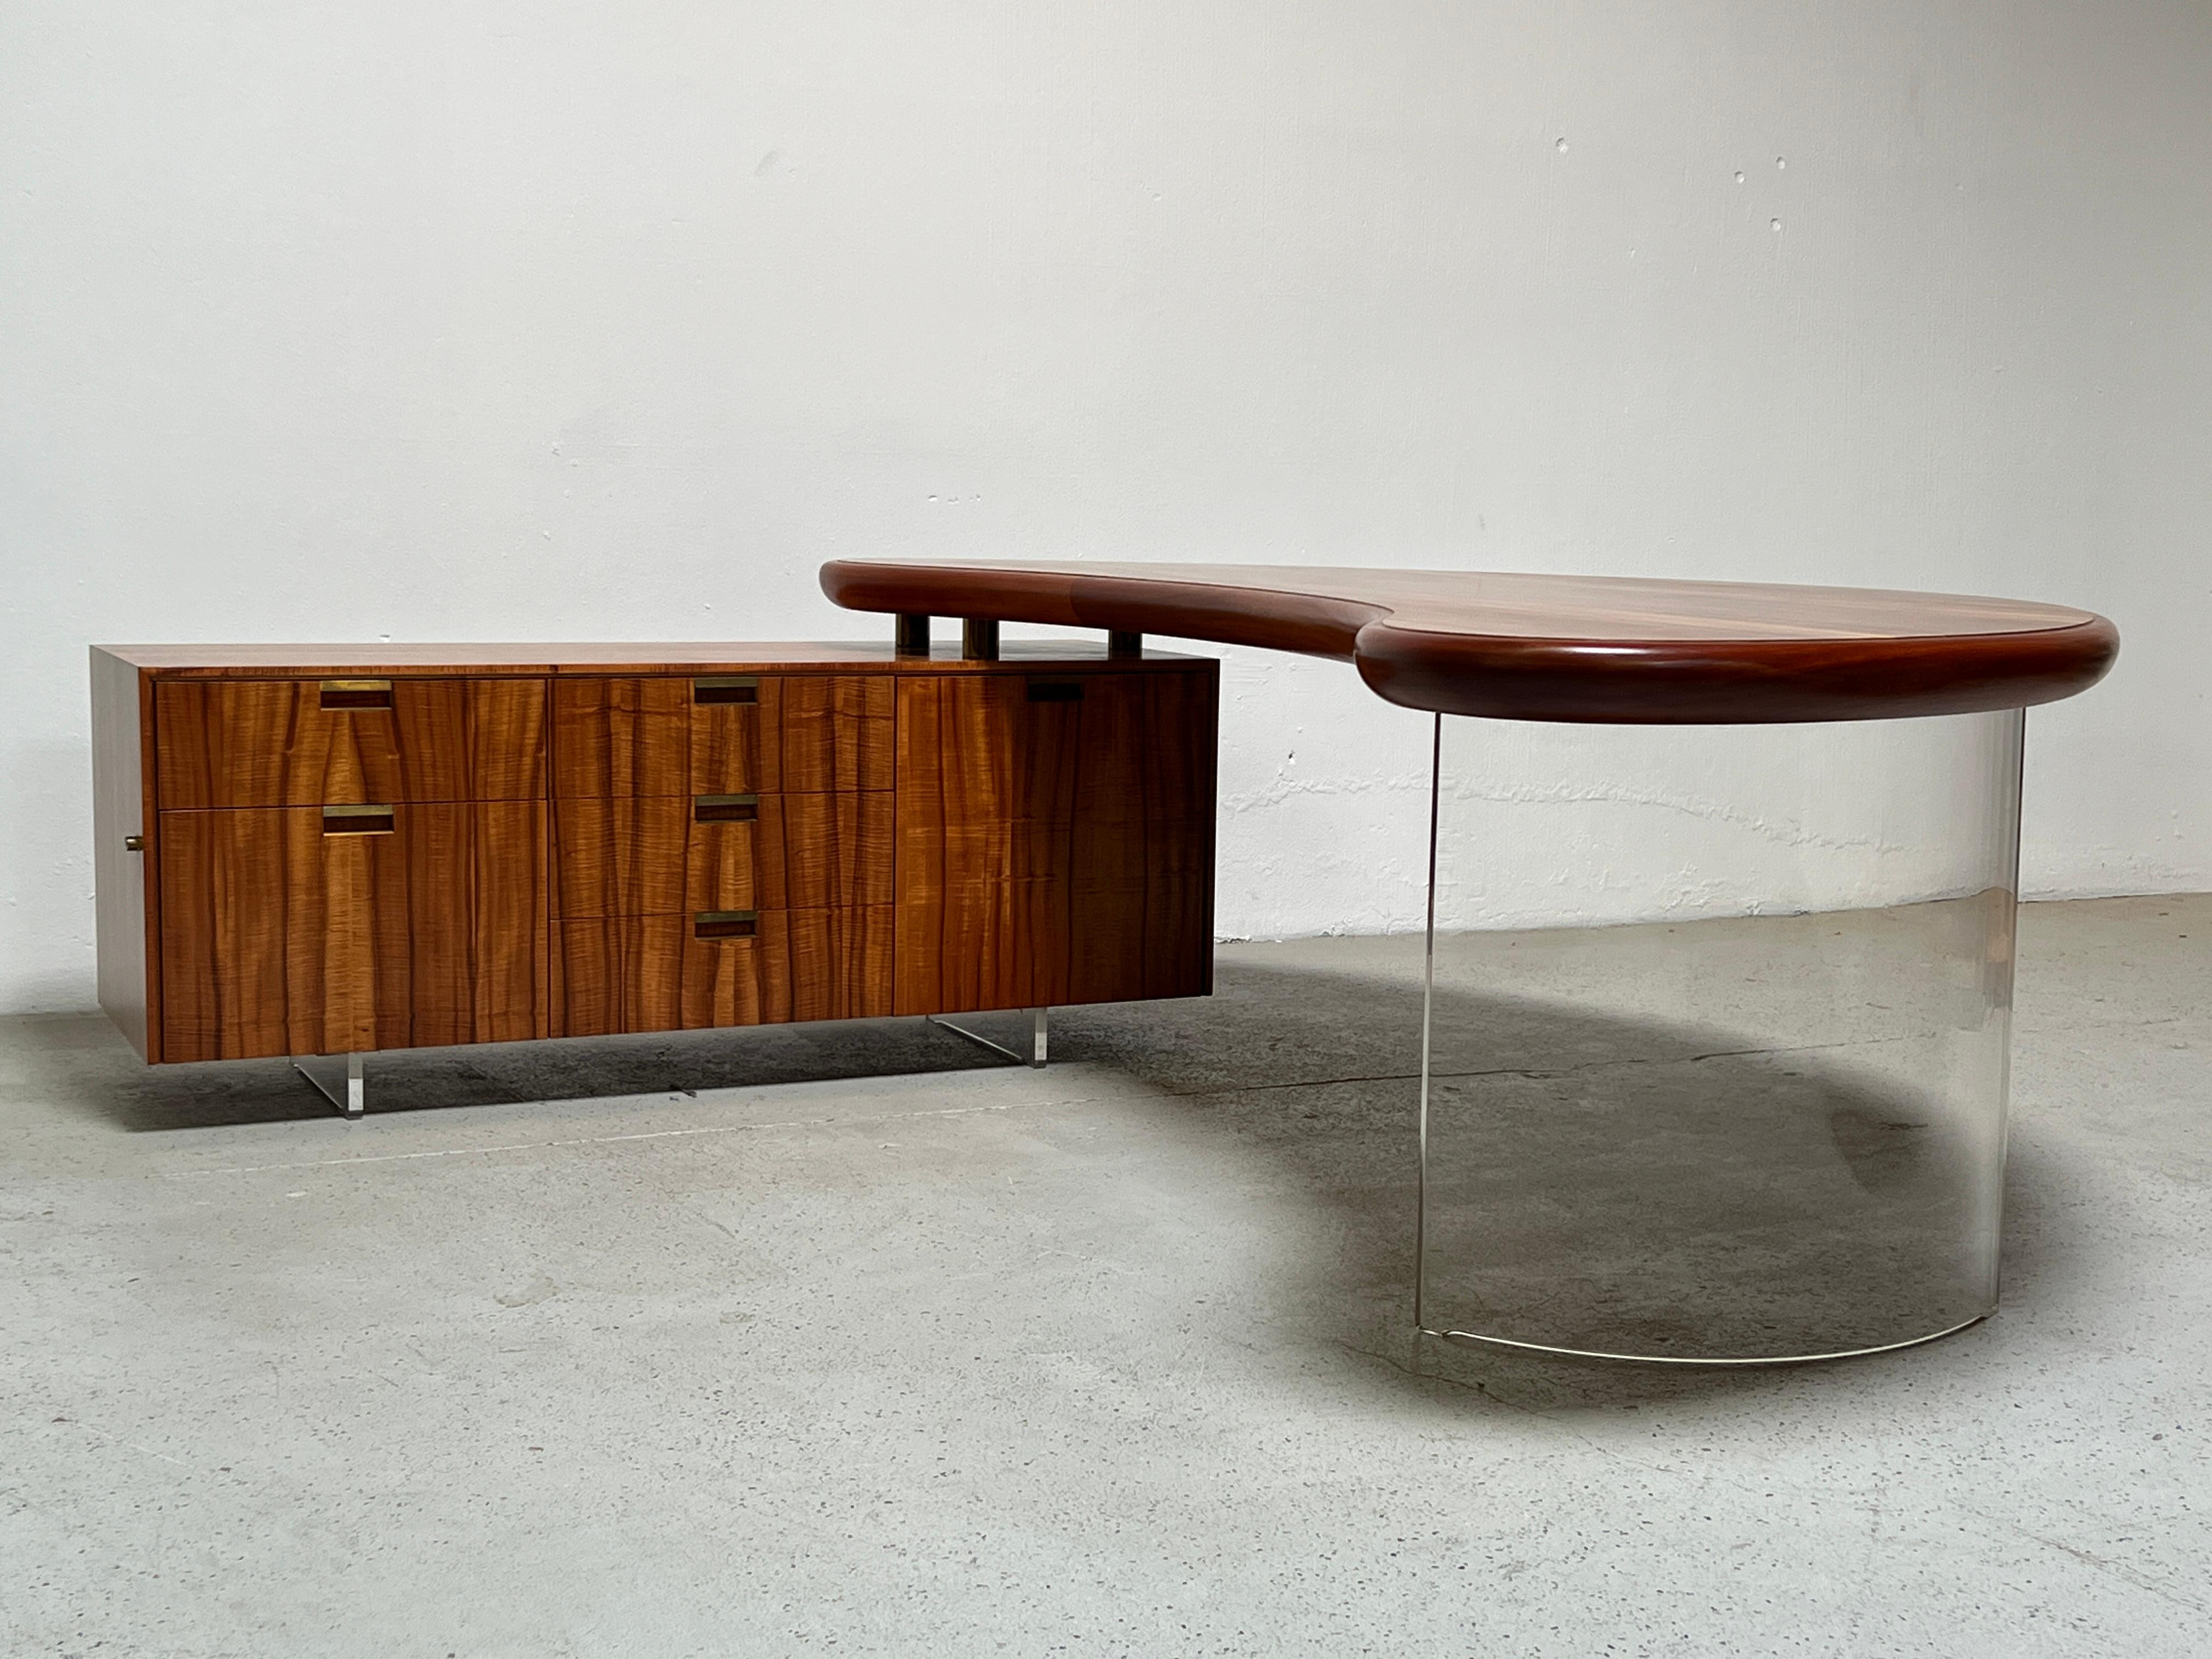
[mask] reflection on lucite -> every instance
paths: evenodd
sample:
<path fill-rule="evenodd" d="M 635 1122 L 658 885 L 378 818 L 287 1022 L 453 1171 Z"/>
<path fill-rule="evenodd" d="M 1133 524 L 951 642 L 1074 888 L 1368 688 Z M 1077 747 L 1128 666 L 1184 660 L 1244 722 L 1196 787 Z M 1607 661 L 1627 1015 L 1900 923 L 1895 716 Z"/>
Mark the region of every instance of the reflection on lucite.
<path fill-rule="evenodd" d="M 2012 712 L 1918 720 L 1765 727 L 1536 727 L 1441 720 L 1419 1319 L 1425 1328 L 1565 1350 L 1672 1359 L 1772 1359 L 1847 1352 L 1924 1339 L 1985 1315 L 1996 1306 L 2013 945 L 2021 715 Z M 1610 924 L 1522 930 L 1548 908 Z"/>

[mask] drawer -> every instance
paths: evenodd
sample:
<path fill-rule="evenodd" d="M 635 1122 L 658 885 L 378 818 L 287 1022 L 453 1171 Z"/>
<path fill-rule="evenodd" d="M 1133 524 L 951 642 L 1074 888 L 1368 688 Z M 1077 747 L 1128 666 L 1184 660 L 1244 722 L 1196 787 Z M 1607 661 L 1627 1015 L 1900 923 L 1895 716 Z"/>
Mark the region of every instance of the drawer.
<path fill-rule="evenodd" d="M 209 1060 L 514 1040 L 547 1036 L 544 805 L 535 801 L 165 811 L 157 816 L 164 1056 L 169 1060 Z"/>
<path fill-rule="evenodd" d="M 560 1035 L 586 1036 L 887 1015 L 890 1012 L 893 906 L 877 905 L 793 911 L 763 911 L 744 921 L 712 920 L 688 914 L 562 921 L 556 924 L 552 953 L 556 1018 Z"/>
<path fill-rule="evenodd" d="M 565 798 L 554 802 L 552 845 L 555 914 L 566 919 L 736 909 L 781 910 L 891 902 L 893 896 L 893 795 L 885 791 L 830 794 Z"/>
<path fill-rule="evenodd" d="M 155 688 L 156 799 L 162 809 L 261 807 L 345 803 L 524 799 L 544 794 L 545 684 L 539 678 L 398 678 L 386 680 L 165 681 Z"/>
<path fill-rule="evenodd" d="M 763 789 L 795 793 L 891 790 L 895 784 L 896 681 L 889 675 L 872 676 L 793 676 L 763 678 L 761 683 L 760 768 Z M 694 792 L 710 792 L 728 787 L 716 782 L 736 762 L 733 728 L 694 722 Z"/>
<path fill-rule="evenodd" d="M 799 675 L 744 677 L 562 677 L 553 686 L 553 793 L 562 797 L 602 798 L 656 794 L 810 793 L 892 787 L 895 691 L 891 676 Z"/>

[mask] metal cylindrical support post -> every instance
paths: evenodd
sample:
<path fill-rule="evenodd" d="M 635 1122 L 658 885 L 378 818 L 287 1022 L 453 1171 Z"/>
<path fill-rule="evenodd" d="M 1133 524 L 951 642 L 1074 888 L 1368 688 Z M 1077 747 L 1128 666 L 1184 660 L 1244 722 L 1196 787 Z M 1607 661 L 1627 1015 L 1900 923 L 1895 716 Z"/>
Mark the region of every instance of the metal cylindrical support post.
<path fill-rule="evenodd" d="M 997 660 L 1000 655 L 1000 624 L 998 619 L 969 617 L 963 621 L 963 658 L 970 660 Z"/>
<path fill-rule="evenodd" d="M 927 658 L 932 649 L 931 630 L 932 617 L 927 614 L 898 613 L 896 619 L 895 652 L 897 656 Z"/>
<path fill-rule="evenodd" d="M 2023 714 L 2002 713 L 1826 725 L 1682 727 L 1542 726 L 1437 717 L 1422 1088 L 1418 1324 L 1431 1335 L 1601 1357 L 1698 1363 L 1767 1362 L 1833 1357 L 1925 1341 L 1995 1310 L 2003 1176 Z"/>

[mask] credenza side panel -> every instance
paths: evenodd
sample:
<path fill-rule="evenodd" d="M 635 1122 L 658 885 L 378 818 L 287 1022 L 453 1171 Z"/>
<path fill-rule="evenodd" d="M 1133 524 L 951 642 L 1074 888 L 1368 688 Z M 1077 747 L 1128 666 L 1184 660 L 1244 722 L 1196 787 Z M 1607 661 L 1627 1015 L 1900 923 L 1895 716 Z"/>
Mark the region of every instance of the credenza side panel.
<path fill-rule="evenodd" d="M 161 1061 L 158 984 L 158 890 L 152 850 L 155 825 L 149 787 L 155 775 L 147 760 L 152 740 L 152 682 L 137 666 L 94 647 L 90 654 L 97 991 L 100 1005 L 146 1061 Z M 140 837 L 149 850 L 134 853 L 126 843 L 129 837 Z"/>

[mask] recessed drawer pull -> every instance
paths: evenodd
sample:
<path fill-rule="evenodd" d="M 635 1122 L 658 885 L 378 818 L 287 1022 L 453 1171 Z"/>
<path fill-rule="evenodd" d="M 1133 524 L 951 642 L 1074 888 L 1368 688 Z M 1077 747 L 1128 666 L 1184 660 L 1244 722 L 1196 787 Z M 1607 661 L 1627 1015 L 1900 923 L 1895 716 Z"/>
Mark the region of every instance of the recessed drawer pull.
<path fill-rule="evenodd" d="M 1027 685 L 1027 698 L 1030 702 L 1060 702 L 1082 701 L 1084 694 L 1083 685 L 1079 682 L 1043 682 L 1032 680 Z"/>
<path fill-rule="evenodd" d="M 695 797 L 694 820 L 698 823 L 749 822 L 757 820 L 757 797 L 751 794 L 714 794 Z"/>
<path fill-rule="evenodd" d="M 392 707 L 392 682 L 388 679 L 339 679 L 321 681 L 319 687 L 319 707 L 325 710 L 390 710 Z"/>
<path fill-rule="evenodd" d="M 693 679 L 694 702 L 700 704 L 751 704 L 757 702 L 757 679 L 754 677 L 701 677 Z"/>
<path fill-rule="evenodd" d="M 695 913 L 695 938 L 703 939 L 750 939 L 757 933 L 757 912 L 745 911 L 711 911 Z"/>
<path fill-rule="evenodd" d="M 322 833 L 325 836 L 356 836 L 393 833 L 396 828 L 394 808 L 388 805 L 333 805 L 322 807 Z"/>

